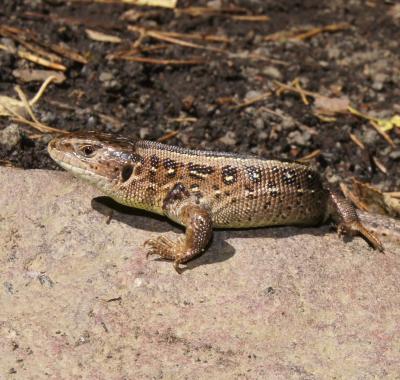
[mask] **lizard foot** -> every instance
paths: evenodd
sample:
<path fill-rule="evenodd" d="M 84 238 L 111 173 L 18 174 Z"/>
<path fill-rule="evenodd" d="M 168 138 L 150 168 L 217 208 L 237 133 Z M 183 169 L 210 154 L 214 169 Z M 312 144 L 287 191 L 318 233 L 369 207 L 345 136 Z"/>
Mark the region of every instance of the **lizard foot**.
<path fill-rule="evenodd" d="M 384 251 L 384 247 L 378 238 L 370 231 L 364 227 L 361 223 L 357 221 L 352 221 L 354 222 L 346 223 L 343 222 L 338 225 L 337 230 L 339 237 L 340 237 L 346 234 L 350 234 L 353 235 L 358 234 L 364 237 L 372 247 L 382 252 Z"/>
<path fill-rule="evenodd" d="M 149 249 L 147 250 L 146 257 L 147 258 L 152 255 L 157 255 L 164 259 L 170 260 L 174 260 L 174 268 L 178 273 L 182 273 L 182 270 L 179 265 L 182 260 L 180 259 L 184 256 L 182 253 L 182 246 L 183 242 L 179 239 L 175 242 L 163 236 L 159 236 L 158 238 L 150 239 L 144 242 L 144 246 L 149 246 Z"/>

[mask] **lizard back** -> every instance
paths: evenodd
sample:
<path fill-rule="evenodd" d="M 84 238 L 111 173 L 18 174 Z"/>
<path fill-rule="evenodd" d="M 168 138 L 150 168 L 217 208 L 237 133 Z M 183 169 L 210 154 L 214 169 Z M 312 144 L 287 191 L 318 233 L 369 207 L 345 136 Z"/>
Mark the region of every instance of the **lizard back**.
<path fill-rule="evenodd" d="M 143 157 L 143 172 L 141 180 L 148 185 L 148 189 L 155 189 L 156 191 L 147 190 L 148 196 L 145 203 L 160 207 L 168 193 L 177 183 L 182 184 L 189 192 L 197 204 L 209 207 L 214 227 L 223 227 L 240 228 L 287 224 L 318 224 L 324 219 L 326 208 L 326 193 L 323 189 L 320 177 L 311 167 L 297 162 L 264 159 L 253 156 L 219 152 L 192 150 L 146 141 L 138 141 L 136 145 L 136 153 Z"/>
<path fill-rule="evenodd" d="M 290 224 L 311 225 L 320 223 L 325 218 L 327 193 L 323 188 L 320 177 L 317 172 L 307 165 L 296 162 L 268 159 L 230 153 L 194 150 L 171 146 L 155 142 L 139 140 L 135 141 L 100 133 L 79 133 L 56 139 L 49 145 L 49 151 L 52 156 L 61 166 L 92 183 L 120 203 L 164 215 L 164 204 L 172 189 L 178 185 L 185 189 L 194 203 L 208 209 L 212 218 L 213 226 L 220 227 L 240 228 Z"/>

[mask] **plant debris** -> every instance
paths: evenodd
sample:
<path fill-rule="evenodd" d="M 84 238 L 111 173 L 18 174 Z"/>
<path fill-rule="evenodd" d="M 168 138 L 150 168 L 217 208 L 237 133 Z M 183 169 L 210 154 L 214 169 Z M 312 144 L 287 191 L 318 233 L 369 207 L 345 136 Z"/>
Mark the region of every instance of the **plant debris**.
<path fill-rule="evenodd" d="M 235 3 L 216 0 L 170 3 L 171 7 L 124 4 L 118 0 L 90 1 L 41 1 L 17 3 L 5 0 L 0 11 L 0 93 L 9 109 L 1 107 L 0 129 L 6 128 L 17 121 L 22 139 L 11 147 L 0 146 L 0 160 L 25 168 L 57 168 L 46 153 L 46 145 L 52 133 L 63 131 L 92 130 L 119 133 L 132 138 L 144 138 L 197 149 L 225 150 L 262 156 L 305 161 L 316 167 L 331 185 L 350 184 L 352 177 L 392 193 L 399 190 L 400 136 L 399 120 L 400 110 L 400 41 L 392 37 L 399 24 L 395 5 L 384 2 L 353 3 L 347 7 L 337 0 L 323 3 L 312 0 L 306 3 L 252 1 Z M 57 76 L 59 84 L 48 87 L 36 105 L 31 104 L 38 81 L 43 81 L 47 74 Z M 16 84 L 24 89 L 26 101 L 14 95 Z M 378 22 L 379 34 L 374 32 Z"/>

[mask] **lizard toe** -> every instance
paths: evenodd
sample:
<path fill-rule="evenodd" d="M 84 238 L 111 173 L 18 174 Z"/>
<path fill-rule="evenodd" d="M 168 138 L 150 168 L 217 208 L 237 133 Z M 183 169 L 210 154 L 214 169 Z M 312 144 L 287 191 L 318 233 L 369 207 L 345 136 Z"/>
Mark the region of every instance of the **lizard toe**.
<path fill-rule="evenodd" d="M 157 255 L 165 259 L 171 260 L 175 260 L 177 256 L 176 251 L 176 244 L 172 241 L 164 236 L 160 236 L 160 237 L 152 239 L 147 240 L 144 244 L 144 246 L 149 246 L 149 249 L 147 250 L 146 257 L 147 258 L 152 255 Z"/>

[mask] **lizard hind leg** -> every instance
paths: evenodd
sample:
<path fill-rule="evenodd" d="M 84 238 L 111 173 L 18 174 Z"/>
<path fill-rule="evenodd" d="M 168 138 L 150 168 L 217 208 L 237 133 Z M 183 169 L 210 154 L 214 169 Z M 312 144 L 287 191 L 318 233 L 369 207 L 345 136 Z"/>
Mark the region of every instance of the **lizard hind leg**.
<path fill-rule="evenodd" d="M 186 230 L 185 236 L 180 238 L 175 242 L 163 236 L 147 240 L 144 246 L 150 246 L 146 256 L 157 255 L 168 260 L 173 260 L 175 270 L 179 273 L 183 272 L 180 265 L 203 253 L 212 236 L 212 223 L 211 216 L 207 208 L 198 204 L 185 192 L 183 187 L 175 187 L 171 192 L 164 205 L 164 210 L 167 217 L 185 226 Z"/>
<path fill-rule="evenodd" d="M 345 234 L 360 235 L 366 239 L 367 241 L 373 248 L 383 252 L 384 248 L 382 244 L 378 238 L 362 224 L 352 204 L 338 192 L 330 191 L 329 193 L 328 208 L 329 214 L 334 221 L 338 223 L 338 234 L 341 235 Z"/>

